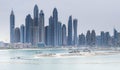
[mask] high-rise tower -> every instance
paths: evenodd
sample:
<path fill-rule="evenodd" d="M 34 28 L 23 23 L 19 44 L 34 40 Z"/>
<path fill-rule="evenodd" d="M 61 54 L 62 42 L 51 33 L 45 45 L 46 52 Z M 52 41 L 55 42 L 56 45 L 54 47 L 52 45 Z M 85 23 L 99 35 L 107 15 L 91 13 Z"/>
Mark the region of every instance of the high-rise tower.
<path fill-rule="evenodd" d="M 85 35 L 83 33 L 79 35 L 79 39 L 78 44 L 80 46 L 84 46 L 85 44 Z"/>
<path fill-rule="evenodd" d="M 21 43 L 25 43 L 25 26 L 22 24 L 20 28 L 20 41 Z"/>
<path fill-rule="evenodd" d="M 37 45 L 39 41 L 39 33 L 38 20 L 38 11 L 39 13 L 38 7 L 39 6 L 35 5 L 34 10 L 34 14 L 33 27 L 33 45 Z"/>
<path fill-rule="evenodd" d="M 91 46 L 91 35 L 90 30 L 88 30 L 86 36 L 86 44 L 87 46 Z"/>
<path fill-rule="evenodd" d="M 101 40 L 100 43 L 101 46 L 105 46 L 105 35 L 104 31 L 101 31 L 100 40 Z"/>
<path fill-rule="evenodd" d="M 68 46 L 71 46 L 72 44 L 72 16 L 70 16 L 68 22 L 68 40 L 67 43 L 68 41 Z"/>
<path fill-rule="evenodd" d="M 38 26 L 38 16 L 39 10 L 37 5 L 35 5 L 34 8 L 34 26 Z"/>
<path fill-rule="evenodd" d="M 48 47 L 49 43 L 49 26 L 46 26 L 45 29 L 45 43 Z"/>
<path fill-rule="evenodd" d="M 118 32 L 115 28 L 114 30 L 113 41 L 113 45 L 116 46 L 117 46 L 118 40 Z"/>
<path fill-rule="evenodd" d="M 26 33 L 25 31 L 26 35 L 25 33 L 26 37 L 25 35 L 26 40 L 26 43 L 32 43 L 32 26 L 33 24 L 32 19 L 30 14 L 29 13 L 26 17 L 25 24 Z"/>
<path fill-rule="evenodd" d="M 66 32 L 66 26 L 67 25 L 63 24 L 62 29 L 62 45 L 65 46 L 67 45 L 67 41 Z"/>
<path fill-rule="evenodd" d="M 15 30 L 15 38 L 14 36 L 15 40 L 15 43 L 19 43 L 20 41 L 20 31 L 19 27 L 16 27 Z"/>
<path fill-rule="evenodd" d="M 10 43 L 14 43 L 15 39 L 14 37 L 15 35 L 15 30 L 14 32 L 15 26 L 15 16 L 13 11 L 12 9 L 10 16 Z"/>
<path fill-rule="evenodd" d="M 54 8 L 53 13 L 53 17 L 54 29 L 54 33 L 53 31 L 54 35 L 54 46 L 58 46 L 58 13 L 56 8 Z"/>
<path fill-rule="evenodd" d="M 77 19 L 74 19 L 73 22 L 74 34 L 74 45 L 77 46 L 77 21 L 78 23 Z"/>
<path fill-rule="evenodd" d="M 49 46 L 54 46 L 54 29 L 53 18 L 54 17 L 50 16 L 49 21 Z"/>
<path fill-rule="evenodd" d="M 44 43 L 45 43 L 45 34 L 44 21 L 44 15 L 43 10 L 41 10 L 39 16 L 39 42 Z"/>
<path fill-rule="evenodd" d="M 96 35 L 95 30 L 92 30 L 91 35 L 91 46 L 95 46 L 96 44 Z"/>
<path fill-rule="evenodd" d="M 60 22 L 58 22 L 58 46 L 62 46 L 62 23 Z"/>

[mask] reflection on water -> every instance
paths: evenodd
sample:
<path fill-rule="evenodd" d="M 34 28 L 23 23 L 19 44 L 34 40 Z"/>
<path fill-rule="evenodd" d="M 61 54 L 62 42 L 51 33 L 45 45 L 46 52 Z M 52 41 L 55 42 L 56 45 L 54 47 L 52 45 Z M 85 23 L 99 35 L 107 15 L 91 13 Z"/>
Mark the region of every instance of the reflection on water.
<path fill-rule="evenodd" d="M 53 53 L 57 52 L 58 53 L 69 52 L 65 50 L 1 50 L 0 53 L 0 70 L 97 70 L 95 69 L 100 70 L 119 70 L 120 68 L 120 54 L 114 55 L 98 56 L 82 56 L 76 57 L 64 58 L 60 57 L 54 58 L 56 57 L 40 58 L 36 58 L 35 55 L 39 53 Z"/>

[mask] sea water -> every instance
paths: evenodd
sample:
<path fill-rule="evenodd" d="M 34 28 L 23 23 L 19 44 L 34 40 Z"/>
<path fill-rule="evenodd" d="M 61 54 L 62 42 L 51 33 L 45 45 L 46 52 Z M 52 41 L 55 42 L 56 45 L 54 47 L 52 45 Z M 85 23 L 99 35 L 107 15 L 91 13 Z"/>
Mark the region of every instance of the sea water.
<path fill-rule="evenodd" d="M 48 57 L 36 58 L 36 55 L 42 53 L 65 53 L 69 51 L 67 50 L 57 50 L 59 49 L 55 50 L 56 49 L 52 50 L 46 50 L 36 49 L 38 50 L 34 49 L 28 50 L 12 49 L 8 49 L 10 50 L 0 50 L 0 70 L 120 70 L 120 54 L 108 55 L 91 56 L 87 56 L 71 57 Z"/>

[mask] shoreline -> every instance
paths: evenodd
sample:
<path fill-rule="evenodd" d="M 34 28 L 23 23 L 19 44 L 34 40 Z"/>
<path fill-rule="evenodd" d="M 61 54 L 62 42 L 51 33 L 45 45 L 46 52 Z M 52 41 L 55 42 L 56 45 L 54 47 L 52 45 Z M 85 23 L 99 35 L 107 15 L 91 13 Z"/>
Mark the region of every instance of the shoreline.
<path fill-rule="evenodd" d="M 62 57 L 64 58 L 65 57 L 74 57 L 85 56 L 89 57 L 87 56 L 100 56 L 115 55 L 120 54 L 120 48 L 119 47 L 117 48 L 113 47 L 109 48 L 108 47 L 106 48 L 102 48 L 98 47 L 100 48 L 96 47 L 98 48 L 94 47 L 90 48 L 91 47 L 83 47 L 79 48 L 18 48 L 20 49 L 16 48 L 2 49 L 0 49 L 0 51 L 43 51 L 40 53 L 35 52 L 37 53 L 34 55 L 34 56 L 38 58 L 39 58 L 54 57 L 52 58 L 57 57 L 63 58 Z M 44 51 L 50 51 L 48 50 L 53 51 L 58 51 L 56 50 L 61 51 L 65 51 L 67 52 L 59 53 L 55 52 L 55 53 L 50 52 L 48 53 L 44 53 Z"/>
<path fill-rule="evenodd" d="M 35 47 L 31 48 L 0 48 L 0 50 L 72 50 L 76 49 L 81 50 L 88 49 L 94 51 L 95 50 L 99 50 L 97 51 L 102 50 L 100 51 L 104 50 L 102 51 L 107 50 L 105 51 L 110 50 L 119 50 L 120 52 L 120 47 L 52 47 L 48 48 L 50 47 L 38 48 L 39 47 Z"/>
<path fill-rule="evenodd" d="M 81 56 L 85 57 L 89 57 L 98 56 L 103 56 L 116 55 L 120 55 L 120 50 L 119 52 L 117 51 L 118 52 L 112 51 L 108 51 L 110 52 L 93 52 L 89 53 L 87 52 L 73 53 L 59 53 L 53 54 L 51 53 L 47 54 L 49 53 L 45 54 L 38 54 L 34 55 L 36 59 L 37 58 L 65 58 L 78 57 L 83 57 Z"/>

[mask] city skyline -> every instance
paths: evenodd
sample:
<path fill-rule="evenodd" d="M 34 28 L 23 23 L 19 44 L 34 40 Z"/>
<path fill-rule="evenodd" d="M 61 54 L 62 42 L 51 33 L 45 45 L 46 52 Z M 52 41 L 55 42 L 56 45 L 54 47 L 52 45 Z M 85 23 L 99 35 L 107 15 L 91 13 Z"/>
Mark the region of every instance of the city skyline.
<path fill-rule="evenodd" d="M 86 2 L 81 1 L 66 1 L 64 4 L 63 1 L 59 1 L 61 5 L 65 5 L 68 7 L 64 7 L 58 4 L 58 1 L 50 1 L 48 3 L 44 2 L 49 0 L 41 1 L 43 4 L 47 4 L 51 7 L 49 8 L 44 5 L 42 7 L 41 3 L 39 3 L 40 1 L 36 1 L 36 3 L 33 0 L 31 5 L 25 3 L 27 3 L 25 0 L 24 8 L 18 5 L 22 4 L 22 1 L 16 1 L 14 0 L 13 3 L 8 1 L 8 7 L 4 7 L 4 5 L 3 5 L 6 1 L 5 2 L 3 1 L 3 4 L 2 4 L 0 4 L 1 5 L 0 8 L 2 11 L 0 18 L 1 23 L 0 28 L 1 28 L 0 31 L 2 33 L 0 37 L 0 41 L 5 41 L 9 42 L 9 15 L 11 10 L 13 10 L 10 8 L 13 8 L 14 12 L 17 17 L 15 23 L 17 24 L 14 26 L 19 27 L 20 27 L 20 25 L 25 23 L 25 16 L 29 13 L 30 13 L 32 18 L 33 16 L 33 11 L 32 11 L 35 4 L 36 4 L 39 6 L 39 9 L 44 11 L 45 15 L 45 26 L 48 25 L 48 19 L 51 14 L 52 11 L 55 6 L 58 9 L 59 13 L 59 17 L 58 17 L 62 23 L 67 25 L 69 15 L 73 15 L 72 16 L 77 18 L 78 20 L 78 34 L 84 33 L 85 35 L 88 29 L 89 30 L 95 29 L 96 33 L 100 35 L 100 31 L 109 31 L 111 35 L 112 33 L 113 35 L 113 29 L 116 28 L 119 32 L 120 28 L 119 30 L 120 25 L 119 19 L 120 14 L 116 12 L 120 12 L 119 11 L 117 7 L 119 7 L 118 3 L 120 2 L 118 1 L 107 1 L 107 0 L 103 2 L 104 1 L 99 1 L 95 2 L 94 0 L 92 1 L 90 2 L 90 1 Z M 76 7 L 79 6 L 80 6 L 80 9 Z M 100 10 L 102 12 L 97 12 Z M 91 2 L 93 2 L 94 5 L 91 5 L 93 4 Z M 99 8 L 97 10 L 96 6 L 97 7 Z M 91 4 L 87 3 L 89 2 L 91 3 Z M 2 3 L 2 1 L 0 2 L 0 3 Z M 87 6 L 89 5 L 90 7 Z M 73 4 L 71 3 L 73 2 Z M 53 2 L 53 6 L 52 4 Z M 94 7 L 95 5 L 96 7 Z M 87 12 L 87 16 L 86 14 Z M 6 29 L 5 27 L 6 25 Z M 13 4 L 14 3 L 16 4 Z M 84 4 L 81 4 L 82 3 Z M 71 5 L 73 6 L 70 6 Z M 27 6 L 29 7 L 26 7 Z M 104 7 L 106 8 L 103 8 Z M 83 8 L 85 9 L 82 9 Z M 89 10 L 90 9 L 92 10 Z M 95 18 L 97 19 L 94 19 Z"/>
<path fill-rule="evenodd" d="M 10 18 L 10 44 L 20 44 L 20 43 L 24 45 L 25 44 L 29 44 L 33 46 L 40 47 L 56 47 L 69 46 L 69 47 L 73 46 L 77 47 L 84 46 L 92 46 L 90 47 L 99 46 L 103 47 L 107 46 L 111 47 L 112 46 L 120 46 L 120 32 L 118 32 L 115 28 L 113 35 L 110 35 L 110 32 L 101 31 L 101 33 L 100 35 L 96 35 L 96 31 L 94 29 L 92 30 L 88 30 L 86 34 L 81 33 L 78 38 L 77 32 L 78 24 L 78 19 L 73 17 L 70 15 L 68 19 L 68 24 L 66 25 L 60 21 L 59 20 L 59 13 L 57 9 L 58 8 L 54 8 L 52 14 L 49 19 L 49 23 L 46 27 L 45 24 L 45 14 L 43 10 L 40 10 L 40 12 L 39 12 L 39 8 L 36 3 L 33 10 L 34 17 L 32 19 L 31 14 L 26 15 L 25 22 L 25 28 L 23 24 L 22 23 L 21 27 L 16 27 L 15 29 L 15 15 L 13 10 L 11 11 Z M 66 26 L 68 26 L 67 30 L 66 27 Z"/>
<path fill-rule="evenodd" d="M 44 16 L 45 18 L 44 12 L 43 10 L 39 10 L 39 8 L 36 3 L 36 5 L 34 7 L 33 12 L 34 16 L 32 19 L 31 14 L 26 15 L 25 22 L 25 24 L 23 24 L 19 25 L 22 27 L 15 27 L 15 15 L 13 10 L 11 11 L 10 18 L 10 42 L 11 44 L 18 43 L 23 43 L 30 44 L 34 46 L 39 46 L 43 45 L 50 46 L 64 46 L 68 45 L 69 46 L 76 45 L 77 47 L 78 43 L 77 34 L 77 30 L 78 20 L 73 18 L 72 17 L 72 16 L 69 17 L 68 22 L 68 31 L 66 29 L 66 25 L 61 23 L 61 20 L 60 22 L 58 17 L 59 17 L 58 13 L 59 15 L 57 8 L 54 8 L 52 13 L 52 17 L 51 15 L 49 19 L 49 25 L 47 26 L 43 26 L 46 24 L 44 23 L 45 19 Z M 67 36 L 66 32 L 67 33 L 68 33 L 68 38 Z M 66 45 L 65 42 L 67 43 Z M 66 39 L 66 41 L 64 40 Z M 25 25 L 25 28 L 24 26 Z M 75 34 L 72 34 L 73 33 Z"/>

